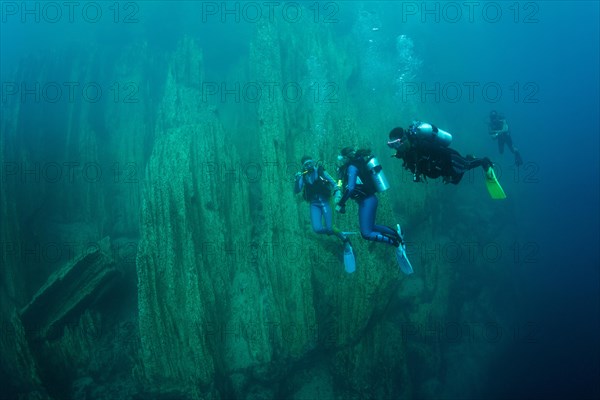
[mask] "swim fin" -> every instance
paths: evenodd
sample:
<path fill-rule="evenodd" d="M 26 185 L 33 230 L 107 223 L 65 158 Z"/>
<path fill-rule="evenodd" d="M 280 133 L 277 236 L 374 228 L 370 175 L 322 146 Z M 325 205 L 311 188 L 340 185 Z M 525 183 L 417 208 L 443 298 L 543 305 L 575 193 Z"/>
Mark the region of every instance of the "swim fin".
<path fill-rule="evenodd" d="M 344 250 L 344 261 L 345 271 L 350 274 L 354 272 L 356 268 L 355 255 L 354 257 L 353 250 L 351 245 L 348 241 L 345 245 Z"/>
<path fill-rule="evenodd" d="M 397 224 L 397 232 L 401 240 L 399 245 L 396 250 L 396 259 L 400 269 L 404 274 L 409 275 L 413 273 L 414 271 L 410 262 L 407 257 L 406 252 L 406 245 L 404 241 L 403 235 L 399 224 Z"/>
<path fill-rule="evenodd" d="M 487 189 L 492 199 L 506 199 L 506 195 L 503 189 L 496 178 L 495 173 L 492 167 L 489 167 L 485 174 L 485 181 Z"/>

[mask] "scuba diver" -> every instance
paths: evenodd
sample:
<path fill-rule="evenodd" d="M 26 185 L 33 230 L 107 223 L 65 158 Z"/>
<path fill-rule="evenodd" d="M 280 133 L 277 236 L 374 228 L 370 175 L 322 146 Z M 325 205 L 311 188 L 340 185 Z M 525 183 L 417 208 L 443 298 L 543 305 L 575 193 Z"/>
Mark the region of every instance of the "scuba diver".
<path fill-rule="evenodd" d="M 343 233 L 333 226 L 333 215 L 330 203 L 332 192 L 340 192 L 340 188 L 336 184 L 334 180 L 325 170 L 323 166 L 317 163 L 310 156 L 304 156 L 301 161 L 302 165 L 302 171 L 295 174 L 294 194 L 303 193 L 303 197 L 310 205 L 310 215 L 313 231 L 318 234 L 335 235 L 344 243 L 344 262 L 346 271 L 350 273 L 354 271 L 355 267 L 354 255 L 349 238 Z"/>
<path fill-rule="evenodd" d="M 492 110 L 489 115 L 488 130 L 490 137 L 498 140 L 498 145 L 499 153 L 503 155 L 504 149 L 504 145 L 506 144 L 515 157 L 515 165 L 519 168 L 523 163 L 520 153 L 517 147 L 513 145 L 512 139 L 508 125 L 505 118 L 495 110 Z"/>
<path fill-rule="evenodd" d="M 355 150 L 350 147 L 343 148 L 338 158 L 342 165 L 339 169 L 340 176 L 344 190 L 343 194 L 338 193 L 336 197 L 336 212 L 345 213 L 345 206 L 348 199 L 354 199 L 358 205 L 359 224 L 361 236 L 367 240 L 384 243 L 396 248 L 396 259 L 402 271 L 406 274 L 411 274 L 413 270 L 406 256 L 406 246 L 403 239 L 403 235 L 399 225 L 397 225 L 397 230 L 383 225 L 377 225 L 375 222 L 378 203 L 376 192 L 381 192 L 388 189 L 389 185 L 380 165 L 376 158 L 372 156 L 371 151 L 364 149 Z"/>
<path fill-rule="evenodd" d="M 486 157 L 476 159 L 473 155 L 462 156 L 455 150 L 449 147 L 453 135 L 430 124 L 414 121 L 407 130 L 397 127 L 390 131 L 389 136 L 388 146 L 396 150 L 395 157 L 403 160 L 403 167 L 411 171 L 413 175 L 413 182 L 419 182 L 426 181 L 426 178 L 434 179 L 442 177 L 444 183 L 459 184 L 465 172 L 480 166 L 484 169 L 486 176 L 486 185 L 493 199 L 505 198 L 504 193 L 497 180 L 490 159 Z"/>
<path fill-rule="evenodd" d="M 418 182 L 425 181 L 427 177 L 433 179 L 441 177 L 445 183 L 458 184 L 466 171 L 482 166 L 486 172 L 493 164 L 487 157 L 478 158 L 468 155 L 464 158 L 456 151 L 449 147 L 452 138 L 450 134 L 430 124 L 418 122 L 413 122 L 406 131 L 399 126 L 390 131 L 388 146 L 396 150 L 395 157 L 404 160 L 404 167 L 413 173 L 413 181 Z"/>

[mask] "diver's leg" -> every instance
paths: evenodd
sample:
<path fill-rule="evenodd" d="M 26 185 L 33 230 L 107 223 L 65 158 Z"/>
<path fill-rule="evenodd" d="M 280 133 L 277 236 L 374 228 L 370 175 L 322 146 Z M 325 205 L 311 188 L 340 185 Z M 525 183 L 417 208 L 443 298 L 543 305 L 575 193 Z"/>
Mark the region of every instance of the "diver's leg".
<path fill-rule="evenodd" d="M 349 238 L 348 236 L 343 234 L 341 230 L 334 226 L 332 229 L 333 234 L 340 239 L 343 243 L 349 242 Z"/>
<path fill-rule="evenodd" d="M 320 203 L 316 202 L 311 202 L 310 207 L 310 212 L 312 227 L 314 232 L 318 234 L 327 234 L 327 229 L 325 229 L 322 223 L 322 208 Z"/>
<path fill-rule="evenodd" d="M 386 235 L 397 239 L 398 240 L 400 240 L 400 238 L 396 230 L 395 230 L 390 227 L 382 225 L 376 225 L 378 224 L 374 225 L 374 230 L 382 233 Z"/>
<path fill-rule="evenodd" d="M 445 177 L 447 182 L 454 184 L 458 184 L 461 180 L 465 172 L 472 169 L 482 165 L 482 159 L 473 157 L 472 155 L 467 155 L 467 157 L 462 157 L 460 154 L 456 153 L 451 155 L 451 168 L 448 168 L 448 171 L 445 171 Z"/>
<path fill-rule="evenodd" d="M 325 228 L 327 231 L 334 232 L 332 231 L 333 219 L 332 210 L 330 205 L 329 202 L 323 202 L 322 205 L 322 216 L 325 223 Z"/>
<path fill-rule="evenodd" d="M 502 154 L 503 154 L 504 150 L 505 136 L 506 135 L 502 134 L 500 136 L 499 134 L 497 141 L 498 139 L 498 145 L 499 153 Z"/>
<path fill-rule="evenodd" d="M 323 202 L 322 210 L 322 214 L 325 225 L 325 229 L 327 230 L 327 234 L 331 235 L 332 234 L 334 235 L 344 242 L 346 242 L 347 238 L 340 230 L 333 226 L 333 215 L 332 208 L 329 202 Z"/>
<path fill-rule="evenodd" d="M 359 224 L 361 235 L 364 239 L 389 244 L 393 246 L 398 246 L 398 240 L 395 240 L 395 235 L 390 237 L 383 233 L 374 230 L 375 224 L 375 218 L 378 202 L 377 196 L 372 195 L 362 200 L 359 204 Z"/>
<path fill-rule="evenodd" d="M 515 154 L 515 165 L 518 167 L 522 165 L 523 165 L 523 160 L 518 149 L 518 148 L 515 147 L 514 156 Z"/>
<path fill-rule="evenodd" d="M 473 169 L 477 167 L 482 166 L 485 171 L 492 166 L 492 162 L 488 157 L 478 158 L 470 157 L 472 158 L 465 158 L 458 156 L 453 158 L 453 165 L 455 168 L 455 172 L 461 174 L 460 178 L 462 178 L 462 174 L 467 171 Z"/>
<path fill-rule="evenodd" d="M 510 151 L 514 154 L 515 152 L 515 148 L 514 148 L 511 135 L 507 133 L 506 135 L 505 133 L 505 140 L 506 144 Z"/>
<path fill-rule="evenodd" d="M 378 202 L 376 196 L 371 196 L 362 200 L 358 203 L 359 221 L 359 227 L 361 234 L 363 238 L 367 239 L 373 230 L 374 222 L 375 215 Z"/>
<path fill-rule="evenodd" d="M 466 158 L 457 153 L 451 155 L 451 167 L 444 173 L 447 178 L 447 181 L 453 184 L 458 184 L 461 180 L 465 172 L 480 166 L 487 172 L 492 165 L 491 161 L 488 157 L 478 158 L 468 155 Z"/>
<path fill-rule="evenodd" d="M 347 241 L 346 237 L 339 230 L 332 228 L 332 208 L 328 202 L 312 202 L 311 205 L 311 221 L 314 232 L 318 234 L 335 235 L 343 241 Z M 325 223 L 323 226 L 323 220 Z"/>
<path fill-rule="evenodd" d="M 508 134 L 507 137 L 507 145 L 515 157 L 515 164 L 520 167 L 523 163 L 523 161 L 518 148 L 513 144 L 512 138 L 510 134 Z"/>

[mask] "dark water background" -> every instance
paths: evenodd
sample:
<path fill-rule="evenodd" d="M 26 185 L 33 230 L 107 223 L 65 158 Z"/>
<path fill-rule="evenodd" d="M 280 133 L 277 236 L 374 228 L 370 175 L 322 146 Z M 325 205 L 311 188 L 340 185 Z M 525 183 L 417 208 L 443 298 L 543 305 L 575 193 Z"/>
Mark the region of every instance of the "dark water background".
<path fill-rule="evenodd" d="M 438 104 L 427 97 L 424 105 L 431 113 L 423 118 L 457 127 L 479 127 L 455 137 L 457 149 L 487 154 L 503 168 L 505 189 L 518 196 L 518 224 L 513 232 L 520 243 L 528 243 L 532 262 L 519 263 L 514 278 L 518 291 L 516 323 L 524 329 L 529 340 L 515 340 L 505 352 L 483 366 L 491 371 L 485 397 L 508 398 L 515 394 L 575 398 L 600 394 L 597 378 L 600 374 L 599 219 L 598 209 L 599 197 L 599 7 L 597 1 L 553 2 L 494 3 L 504 12 L 500 22 L 494 23 L 482 17 L 482 6 L 475 7 L 473 22 L 469 21 L 466 8 L 461 5 L 462 18 L 456 18 L 452 8 L 444 8 L 444 3 L 428 3 L 431 8 L 440 7 L 440 14 L 412 14 L 413 6 L 421 7 L 421 2 L 385 2 L 367 6 L 378 15 L 380 35 L 392 38 L 405 33 L 413 39 L 416 53 L 423 61 L 420 77 L 425 82 L 457 82 L 465 91 L 458 102 L 442 98 Z M 121 46 L 145 39 L 157 55 L 174 49 L 182 35 L 187 34 L 197 39 L 204 51 L 208 77 L 221 77 L 247 55 L 253 24 L 241 22 L 224 24 L 217 20 L 199 21 L 200 2 L 140 2 L 137 17 L 141 22 L 133 25 L 113 24 L 108 17 L 96 24 L 58 23 L 13 23 L 3 7 L 1 53 L 2 81 L 10 80 L 22 57 L 66 47 L 76 52 L 87 46 L 103 49 L 109 64 L 111 54 L 119 54 Z M 521 150 L 526 164 L 515 176 L 510 151 L 498 156 L 495 143 L 486 136 L 485 118 L 491 109 L 497 109 L 507 117 L 515 143 Z M 336 34 L 343 35 L 350 32 L 358 3 L 340 1 Z M 464 82 L 497 83 L 504 90 L 498 101 L 492 101 L 475 88 L 473 102 L 468 98 Z M 393 48 L 393 40 L 381 39 L 382 51 Z M 414 116 L 398 116 L 399 125 L 408 122 Z M 517 86 L 520 96 L 514 98 Z"/>

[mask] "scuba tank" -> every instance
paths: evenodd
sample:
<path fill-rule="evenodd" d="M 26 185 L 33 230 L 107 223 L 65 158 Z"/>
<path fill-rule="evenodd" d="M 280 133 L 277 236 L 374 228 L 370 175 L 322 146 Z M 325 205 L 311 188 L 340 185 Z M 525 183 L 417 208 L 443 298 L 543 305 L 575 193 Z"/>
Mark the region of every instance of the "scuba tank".
<path fill-rule="evenodd" d="M 389 183 L 382 170 L 382 166 L 379 163 L 376 157 L 371 157 L 366 164 L 366 168 L 373 182 L 375 188 L 377 192 L 382 192 L 390 188 Z"/>
<path fill-rule="evenodd" d="M 414 121 L 412 125 L 409 128 L 410 133 L 417 136 L 416 137 L 425 139 L 429 141 L 434 142 L 442 146 L 447 147 L 451 144 L 452 139 L 452 135 L 449 133 L 440 129 L 435 126 L 428 123 L 424 123 L 419 121 Z"/>

